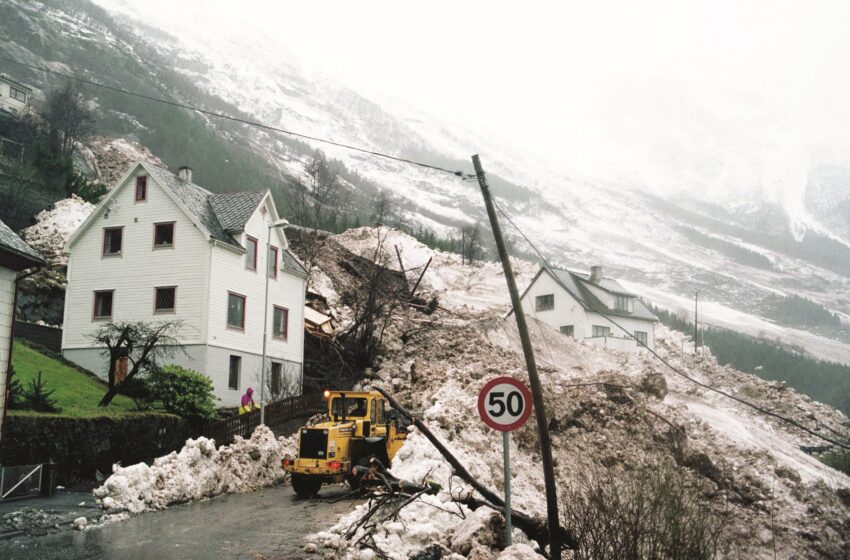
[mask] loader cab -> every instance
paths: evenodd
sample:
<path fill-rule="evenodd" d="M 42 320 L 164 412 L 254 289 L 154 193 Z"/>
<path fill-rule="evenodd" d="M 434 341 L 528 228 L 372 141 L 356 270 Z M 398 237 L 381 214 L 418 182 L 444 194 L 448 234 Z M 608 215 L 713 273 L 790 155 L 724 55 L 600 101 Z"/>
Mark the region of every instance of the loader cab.
<path fill-rule="evenodd" d="M 328 401 L 328 408 L 329 420 L 336 423 L 341 422 L 352 422 L 355 426 L 355 435 L 363 437 L 374 437 L 386 435 L 386 400 L 379 393 L 371 392 L 326 392 L 326 397 Z"/>

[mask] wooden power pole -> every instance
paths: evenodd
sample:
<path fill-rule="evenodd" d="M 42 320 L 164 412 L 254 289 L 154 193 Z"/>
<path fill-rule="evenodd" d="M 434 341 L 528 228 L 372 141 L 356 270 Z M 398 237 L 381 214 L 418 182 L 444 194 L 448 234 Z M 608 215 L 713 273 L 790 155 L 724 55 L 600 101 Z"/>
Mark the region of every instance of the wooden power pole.
<path fill-rule="evenodd" d="M 485 174 L 478 155 L 473 155 L 472 160 L 483 197 L 507 283 L 526 362 L 539 435 L 547 504 L 548 527 L 550 547 L 550 559 L 560 560 L 561 556 L 560 529 L 557 498 L 557 492 L 548 423 L 545 411 L 542 388 L 539 377 L 532 345 L 520 298 L 509 257 Z"/>

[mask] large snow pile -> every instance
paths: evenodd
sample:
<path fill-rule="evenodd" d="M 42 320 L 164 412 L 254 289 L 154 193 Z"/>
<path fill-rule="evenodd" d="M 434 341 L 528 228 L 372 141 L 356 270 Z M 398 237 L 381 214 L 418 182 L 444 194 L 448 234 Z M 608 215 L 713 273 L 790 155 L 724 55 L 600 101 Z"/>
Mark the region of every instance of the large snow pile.
<path fill-rule="evenodd" d="M 774 558 L 772 539 L 777 539 L 777 558 L 838 557 L 850 543 L 845 523 L 850 509 L 850 479 L 801 451 L 799 446 L 823 443 L 802 431 L 696 385 L 675 374 L 650 355 L 602 349 L 565 336 L 532 319 L 532 330 L 543 382 L 560 490 L 575 487 L 577 474 L 609 469 L 621 475 L 658 463 L 682 471 L 697 487 L 708 487 L 712 507 L 727 516 L 722 553 L 731 557 Z M 395 388 L 394 393 L 423 419 L 480 482 L 502 493 L 500 436 L 484 426 L 477 416 L 476 397 L 486 381 L 500 374 L 526 378 L 515 326 L 490 313 L 425 330 L 409 338 L 386 359 L 371 382 Z M 436 544 L 466 556 L 467 545 L 459 535 L 473 514 L 450 501 L 450 496 L 469 491 L 422 435 L 414 431 L 392 464 L 395 476 L 419 482 L 426 478 L 443 486 L 440 494 L 409 505 L 395 518 L 373 520 L 379 524 L 365 547 L 361 527 L 346 539 L 342 538 L 369 507 L 363 504 L 328 530 L 308 538 L 316 548 L 326 547 L 349 559 L 374 557 L 372 547 L 397 560 Z M 672 363 L 700 380 L 739 395 L 763 407 L 786 414 L 813 429 L 848 429 L 848 419 L 841 413 L 782 386 L 717 364 L 711 355 L 681 354 L 682 336 L 659 327 L 658 350 Z M 513 504 L 517 509 L 544 518 L 545 498 L 534 421 L 511 434 Z M 523 535 L 515 530 L 515 541 L 524 543 Z"/>
<path fill-rule="evenodd" d="M 36 223 L 21 232 L 22 238 L 48 260 L 54 266 L 67 264 L 67 259 L 62 250 L 70 237 L 94 209 L 94 205 L 73 194 L 70 198 L 64 199 L 55 203 L 53 209 L 41 211 L 36 217 Z"/>
<path fill-rule="evenodd" d="M 88 142 L 90 153 L 85 154 L 89 165 L 93 167 L 100 181 L 110 189 L 127 172 L 130 165 L 137 161 L 142 160 L 165 167 L 164 163 L 147 148 L 132 139 L 120 138 L 98 137 Z"/>
<path fill-rule="evenodd" d="M 115 465 L 111 476 L 92 493 L 107 511 L 138 513 L 147 510 L 161 509 L 173 504 L 212 497 L 220 494 L 249 492 L 276 483 L 285 477 L 280 463 L 284 456 L 295 452 L 295 437 L 276 439 L 270 428 L 260 425 L 249 439 L 237 437 L 231 445 L 216 447 L 214 441 L 203 437 L 188 440 L 181 450 L 156 459 L 152 465 L 140 463 L 126 467 Z"/>
<path fill-rule="evenodd" d="M 375 252 L 380 244 L 381 253 L 377 260 L 393 270 L 401 270 L 396 251 L 396 246 L 402 257 L 408 281 L 412 285 L 417 280 L 428 260 L 432 259 L 418 289 L 421 293 L 438 296 L 441 304 L 450 309 L 481 310 L 496 307 L 507 310 L 509 297 L 501 264 L 497 262 L 478 262 L 463 265 L 461 255 L 433 249 L 400 230 L 384 227 L 377 228 L 363 227 L 348 230 L 332 237 L 335 241 L 353 253 L 375 261 Z M 514 260 L 512 263 L 520 290 L 527 286 L 538 268 L 525 260 Z"/>

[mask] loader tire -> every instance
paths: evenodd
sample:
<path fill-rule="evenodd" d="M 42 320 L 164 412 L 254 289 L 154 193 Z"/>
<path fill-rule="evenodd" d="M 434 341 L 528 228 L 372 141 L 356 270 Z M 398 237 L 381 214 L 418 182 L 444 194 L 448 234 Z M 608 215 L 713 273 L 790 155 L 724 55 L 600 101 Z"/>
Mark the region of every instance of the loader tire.
<path fill-rule="evenodd" d="M 291 479 L 292 487 L 297 495 L 302 498 L 310 498 L 316 495 L 322 486 L 322 481 L 318 480 L 314 477 L 301 475 L 293 474 Z"/>

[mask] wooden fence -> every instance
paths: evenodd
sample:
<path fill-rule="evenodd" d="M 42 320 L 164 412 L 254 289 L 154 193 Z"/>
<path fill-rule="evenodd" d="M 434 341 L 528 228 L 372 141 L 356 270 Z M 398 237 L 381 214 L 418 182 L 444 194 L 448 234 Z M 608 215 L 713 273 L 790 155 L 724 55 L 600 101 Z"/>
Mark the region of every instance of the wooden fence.
<path fill-rule="evenodd" d="M 327 411 L 327 404 L 322 393 L 313 393 L 286 398 L 268 405 L 265 410 L 265 424 L 273 429 L 292 419 L 303 418 Z M 222 420 L 210 422 L 201 429 L 201 435 L 215 440 L 217 445 L 226 445 L 232 443 L 234 436 L 249 437 L 260 424 L 260 410 Z"/>

